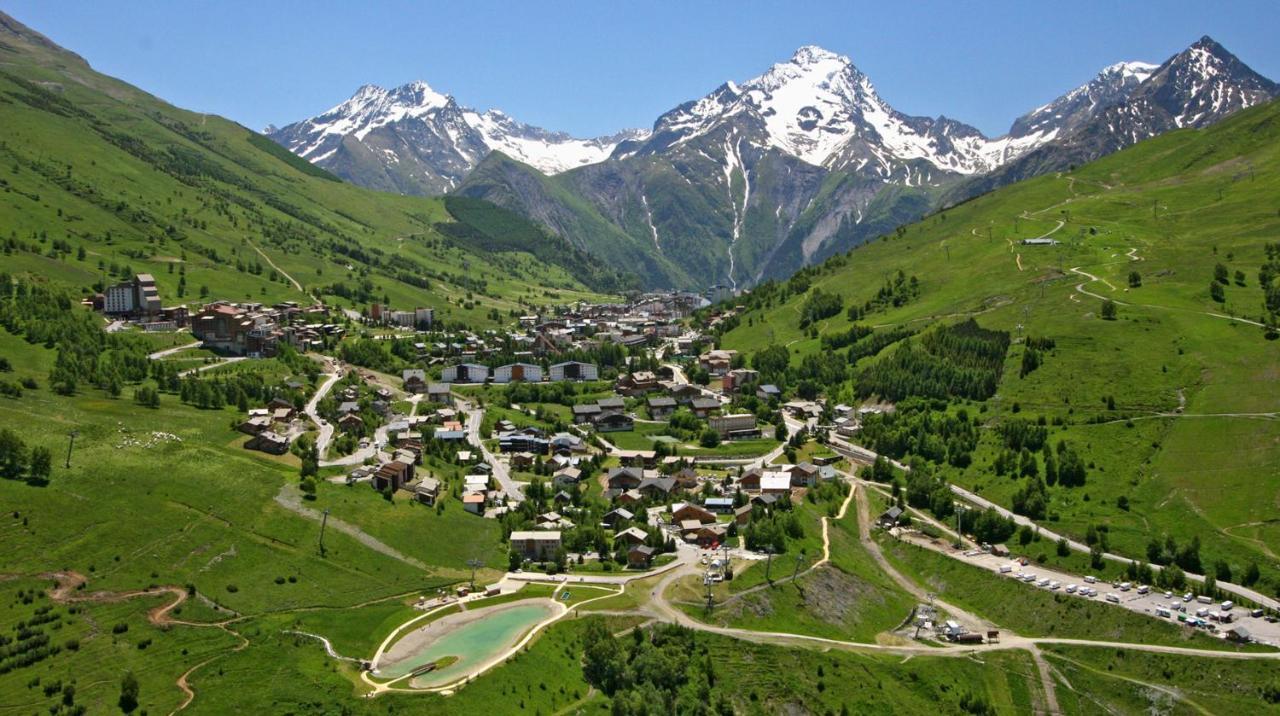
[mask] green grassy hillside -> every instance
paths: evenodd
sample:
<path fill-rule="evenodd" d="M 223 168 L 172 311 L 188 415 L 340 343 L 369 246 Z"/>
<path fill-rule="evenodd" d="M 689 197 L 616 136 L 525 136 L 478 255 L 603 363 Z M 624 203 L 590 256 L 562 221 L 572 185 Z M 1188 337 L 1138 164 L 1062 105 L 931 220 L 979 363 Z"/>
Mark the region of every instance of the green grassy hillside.
<path fill-rule="evenodd" d="M 534 229 L 520 230 L 529 244 L 485 246 L 466 240 L 468 218 L 452 217 L 439 199 L 400 197 L 358 189 L 300 160 L 254 132 L 219 117 L 180 110 L 133 87 L 97 73 L 79 58 L 5 17 L 0 36 L 0 224 L 7 270 L 32 272 L 86 288 L 135 271 L 155 274 L 166 304 L 209 298 L 270 301 L 305 300 L 308 293 L 343 306 L 388 300 L 394 307 L 434 306 L 443 319 L 474 325 L 528 303 L 546 303 L 556 291 L 562 300 L 593 295 L 589 286 L 612 292 L 627 282 L 611 271 L 577 271 L 559 256 L 560 242 Z M 436 229 L 441 225 L 465 228 L 448 239 Z"/>
<path fill-rule="evenodd" d="M 806 390 L 804 378 L 836 400 L 863 399 L 875 388 L 928 396 L 926 375 L 947 375 L 949 354 L 928 358 L 935 328 L 968 319 L 1012 338 L 993 394 L 960 398 L 961 384 L 950 384 L 951 401 L 920 406 L 877 435 L 881 447 L 901 457 L 929 457 L 936 473 L 1007 505 L 1023 502 L 1033 480 L 1046 478 L 1046 460 L 1036 444 L 1027 452 L 1038 478 L 1023 477 L 1019 419 L 1046 424 L 1033 443 L 1067 444 L 1085 470 L 1083 486 L 1047 485 L 1047 504 L 1038 514 L 1052 527 L 1081 538 L 1104 527 L 1109 549 L 1145 559 L 1152 539 L 1162 560 L 1170 537 L 1180 551 L 1198 536 L 1201 569 L 1242 581 L 1256 562 L 1268 593 L 1280 591 L 1280 522 L 1275 520 L 1280 441 L 1280 347 L 1259 324 L 1273 324 L 1280 297 L 1276 282 L 1280 225 L 1280 103 L 1249 110 L 1207 130 L 1177 131 L 1065 174 L 1033 179 L 952 208 L 741 300 L 746 308 L 722 337 L 723 346 L 759 354 L 764 365 L 777 365 L 779 347 L 785 347 L 789 368 L 775 371 L 777 379 Z M 978 429 L 944 432 L 924 426 L 943 412 Z M 996 462 L 1012 448 L 1016 467 L 997 475 Z M 1023 245 L 1020 240 L 1048 235 L 1055 245 Z M 1103 320 L 1104 299 L 1115 302 L 1115 320 Z"/>

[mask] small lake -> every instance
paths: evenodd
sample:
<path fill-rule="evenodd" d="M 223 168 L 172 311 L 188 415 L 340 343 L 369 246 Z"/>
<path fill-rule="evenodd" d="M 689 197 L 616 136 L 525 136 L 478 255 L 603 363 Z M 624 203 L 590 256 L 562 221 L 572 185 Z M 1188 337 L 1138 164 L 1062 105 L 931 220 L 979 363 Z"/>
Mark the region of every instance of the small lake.
<path fill-rule="evenodd" d="M 536 599 L 452 614 L 429 624 L 405 636 L 387 651 L 377 673 L 381 678 L 396 678 L 410 673 L 421 666 L 448 657 L 455 657 L 456 661 L 439 669 L 411 679 L 411 687 L 422 688 L 443 685 L 465 676 L 515 645 L 524 634 L 534 626 L 557 613 L 559 608 L 548 599 Z"/>

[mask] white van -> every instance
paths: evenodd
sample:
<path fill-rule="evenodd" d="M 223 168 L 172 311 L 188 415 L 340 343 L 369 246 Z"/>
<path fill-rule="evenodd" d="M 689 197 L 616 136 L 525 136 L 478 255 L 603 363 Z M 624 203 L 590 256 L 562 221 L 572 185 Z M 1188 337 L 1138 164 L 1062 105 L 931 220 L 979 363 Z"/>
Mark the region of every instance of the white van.
<path fill-rule="evenodd" d="M 1132 588 L 1132 584 L 1129 582 L 1123 582 L 1118 585 L 1119 591 L 1126 592 Z"/>
<path fill-rule="evenodd" d="M 1214 600 L 1210 597 L 1205 595 L 1201 595 L 1196 598 L 1199 603 L 1206 604 L 1212 604 Z"/>
<path fill-rule="evenodd" d="M 1169 609 L 1162 607 L 1156 607 L 1155 612 L 1157 616 L 1167 618 L 1171 616 L 1171 613 Z"/>
<path fill-rule="evenodd" d="M 1141 595 L 1145 595 L 1149 593 L 1149 586 L 1145 585 L 1140 585 L 1137 589 L 1137 593 Z"/>
<path fill-rule="evenodd" d="M 1221 610 L 1225 612 L 1225 611 L 1229 611 L 1234 607 L 1234 603 L 1231 601 L 1223 601 L 1220 606 Z"/>
<path fill-rule="evenodd" d="M 1012 567 L 1008 565 L 1003 565 L 999 567 L 999 573 L 1006 574 L 1012 572 Z"/>
<path fill-rule="evenodd" d="M 1077 585 L 1073 584 L 1068 584 L 1065 589 L 1065 592 L 1070 594 L 1077 592 Z"/>
<path fill-rule="evenodd" d="M 1090 575 L 1085 577 L 1084 576 L 1084 581 L 1089 584 L 1093 584 L 1097 582 L 1097 577 Z"/>
<path fill-rule="evenodd" d="M 1119 596 L 1113 593 L 1108 593 L 1106 596 L 1106 600 L 1109 602 L 1118 604 L 1120 601 Z"/>

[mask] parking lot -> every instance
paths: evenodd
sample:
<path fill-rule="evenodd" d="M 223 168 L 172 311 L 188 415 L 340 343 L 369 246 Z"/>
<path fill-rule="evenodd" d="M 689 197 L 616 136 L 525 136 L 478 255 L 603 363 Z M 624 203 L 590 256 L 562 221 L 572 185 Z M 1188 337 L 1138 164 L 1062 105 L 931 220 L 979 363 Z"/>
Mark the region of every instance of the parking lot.
<path fill-rule="evenodd" d="M 1147 594 L 1139 594 L 1139 585 L 1134 584 L 1127 590 L 1100 580 L 1095 583 L 1088 582 L 1085 576 L 1067 573 L 1030 562 L 1024 566 L 1010 557 L 1001 557 L 978 550 L 960 551 L 938 545 L 914 535 L 910 541 L 946 552 L 950 556 L 989 570 L 993 578 L 1022 580 L 1026 588 L 1054 591 L 1073 598 L 1085 599 L 1126 609 L 1154 618 L 1177 623 L 1179 613 L 1189 620 L 1201 619 L 1207 626 L 1190 628 L 1201 628 L 1206 632 L 1224 636 L 1227 630 L 1239 626 L 1245 627 L 1255 642 L 1280 647 L 1280 623 L 1270 622 L 1263 618 L 1250 616 L 1249 608 L 1237 605 L 1224 612 L 1221 602 L 1202 603 L 1193 592 L 1189 601 L 1184 598 L 1186 592 L 1168 594 L 1152 586 Z M 1197 611 L 1203 609 L 1207 613 L 1217 612 L 1230 615 L 1231 622 L 1215 623 L 1207 616 L 1197 618 Z M 1088 596 L 1081 589 L 1096 590 L 1096 595 Z"/>

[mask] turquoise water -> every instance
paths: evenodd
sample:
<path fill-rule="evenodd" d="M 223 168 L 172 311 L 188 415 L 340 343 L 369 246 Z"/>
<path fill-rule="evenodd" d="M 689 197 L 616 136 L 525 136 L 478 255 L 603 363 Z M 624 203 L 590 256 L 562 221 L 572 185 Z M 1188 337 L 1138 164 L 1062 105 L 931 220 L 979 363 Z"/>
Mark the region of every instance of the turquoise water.
<path fill-rule="evenodd" d="M 464 676 L 473 669 L 513 646 L 525 632 L 554 613 L 556 608 L 550 603 L 541 601 L 533 604 L 517 604 L 497 610 L 469 623 L 430 643 L 421 651 L 402 661 L 379 669 L 379 677 L 394 678 L 410 673 L 417 668 L 445 657 L 456 657 L 457 661 L 441 669 L 416 677 L 411 685 L 418 687 L 430 687 L 448 683 Z M 427 627 L 428 631 L 438 627 L 438 623 Z"/>

